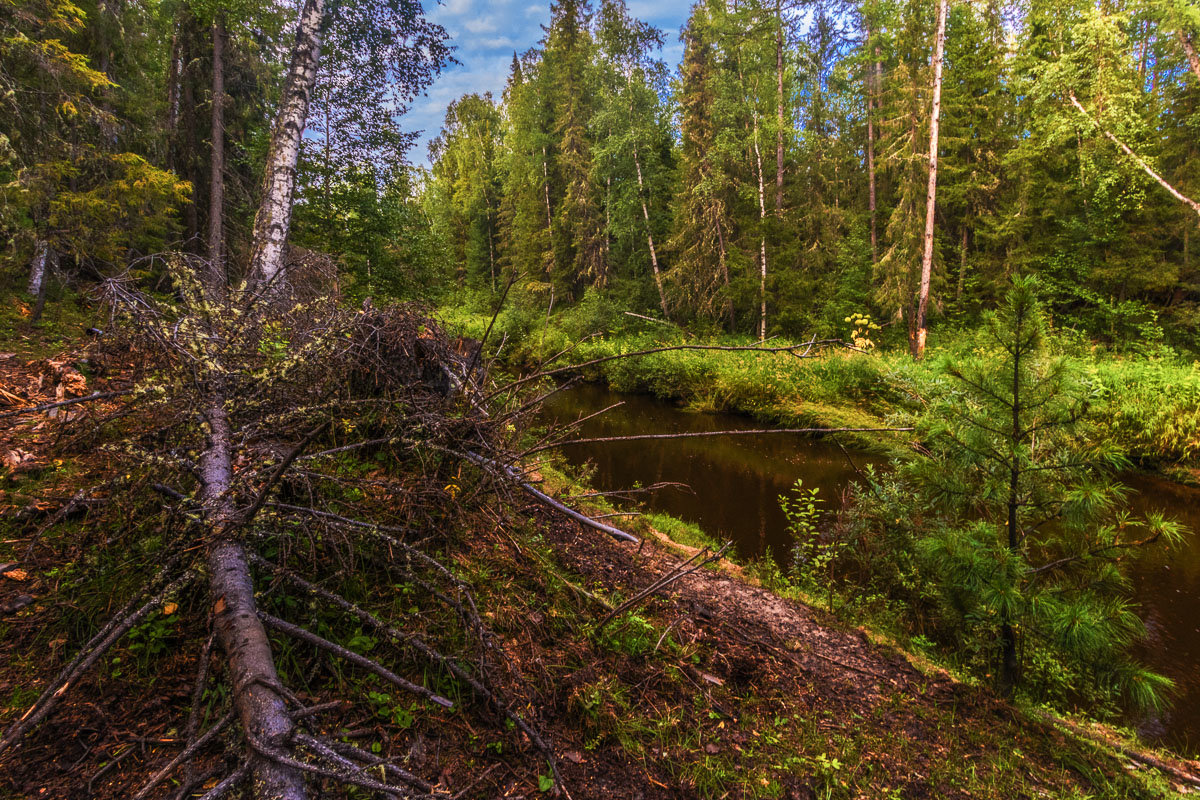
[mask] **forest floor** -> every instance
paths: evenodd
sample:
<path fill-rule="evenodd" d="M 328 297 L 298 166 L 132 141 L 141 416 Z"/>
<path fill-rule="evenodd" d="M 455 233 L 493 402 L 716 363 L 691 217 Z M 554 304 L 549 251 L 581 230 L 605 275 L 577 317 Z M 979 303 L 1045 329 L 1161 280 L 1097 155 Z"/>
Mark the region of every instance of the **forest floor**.
<path fill-rule="evenodd" d="M 663 576 L 697 551 L 667 540 L 639 519 L 628 529 L 644 537 L 641 546 L 617 542 L 513 494 L 498 508 L 462 512 L 439 544 L 443 559 L 472 586 L 497 639 L 504 668 L 496 672 L 510 703 L 554 744 L 565 788 L 572 798 L 904 798 L 1165 797 L 1186 790 L 1168 776 L 997 699 L 988 689 L 964 684 L 821 612 L 763 589 L 737 565 L 724 561 L 688 575 L 602 626 L 606 611 Z M 0 764 L 0 798 L 125 798 L 179 749 L 203 630 L 203 601 L 180 601 L 180 607 L 157 617 L 69 693 L 55 715 Z M 0 472 L 0 563 L 19 563 L 0 579 L 0 610 L 27 594 L 34 601 L 0 617 L 0 728 L 19 717 L 69 648 L 96 620 L 78 618 L 83 601 L 73 594 L 76 569 L 94 556 L 77 546 L 88 529 L 88 508 L 76 509 L 74 524 L 46 533 L 36 558 L 24 561 L 24 552 L 49 513 L 69 500 L 90 468 L 103 467 L 103 453 L 80 454 L 75 465 L 54 460 L 54 425 L 37 430 L 29 422 L 2 432 L 0 450 L 27 450 L 40 467 Z M 345 706 L 329 715 L 326 730 L 351 740 L 370 734 L 384 742 L 384 755 L 432 781 L 449 797 L 541 797 L 549 787 L 547 763 L 524 737 L 487 724 L 487 711 L 457 712 L 380 702 L 381 708 Z M 23 352 L 0 360 L 0 383 L 34 403 L 42 352 L 32 344 Z M 301 695 L 314 703 L 337 698 L 352 675 L 309 681 Z M 119 532 L 105 532 L 98 547 L 120 547 Z M 198 764 L 198 774 L 219 766 L 215 756 Z M 1167 757 L 1177 768 L 1196 772 L 1200 766 Z M 552 476 L 559 492 L 578 489 Z"/>

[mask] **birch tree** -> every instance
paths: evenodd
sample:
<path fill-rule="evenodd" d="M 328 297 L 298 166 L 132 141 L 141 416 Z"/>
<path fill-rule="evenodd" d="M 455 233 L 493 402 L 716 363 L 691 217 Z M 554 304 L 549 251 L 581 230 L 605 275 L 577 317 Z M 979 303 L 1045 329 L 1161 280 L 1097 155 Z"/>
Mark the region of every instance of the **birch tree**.
<path fill-rule="evenodd" d="M 930 119 L 928 185 L 926 197 L 926 207 L 924 241 L 920 280 L 911 341 L 912 355 L 918 359 L 923 358 L 926 341 L 926 319 L 934 252 L 934 234 L 936 211 L 939 124 L 941 111 L 942 80 L 948 0 L 940 0 L 933 65 L 932 104 Z"/>

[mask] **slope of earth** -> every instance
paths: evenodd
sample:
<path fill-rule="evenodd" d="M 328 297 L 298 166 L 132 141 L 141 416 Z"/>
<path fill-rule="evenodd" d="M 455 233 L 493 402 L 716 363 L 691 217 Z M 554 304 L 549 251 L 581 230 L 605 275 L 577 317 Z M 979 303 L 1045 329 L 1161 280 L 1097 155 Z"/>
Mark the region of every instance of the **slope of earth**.
<path fill-rule="evenodd" d="M 765 591 L 728 563 L 696 570 L 608 619 L 611 609 L 667 575 L 696 553 L 660 540 L 645 523 L 632 524 L 643 544 L 619 543 L 505 489 L 476 504 L 486 484 L 463 465 L 445 477 L 443 510 L 423 542 L 470 587 L 495 638 L 486 674 L 508 703 L 553 745 L 564 792 L 573 798 L 717 798 L 1164 797 L 1184 788 L 1104 747 L 1029 717 L 984 691 L 915 668 L 899 653 L 807 607 Z M 102 451 L 75 452 L 68 464 L 57 466 L 56 427 L 23 415 L 5 432 L 5 447 L 27 449 L 39 469 L 7 469 L 0 477 L 0 564 L 13 564 L 0 586 L 0 727 L 20 717 L 49 676 L 70 657 L 71 643 L 87 636 L 120 586 L 81 579 L 82 566 L 102 562 L 121 567 L 123 530 L 72 497 L 104 472 Z M 65 697 L 58 711 L 0 764 L 0 798 L 126 798 L 181 751 L 206 629 L 204 600 L 182 597 L 164 607 Z M 341 622 L 326 634 L 383 658 L 395 671 L 426 682 L 459 702 L 451 712 L 377 688 L 367 704 L 324 705 L 344 696 L 346 686 L 372 680 L 326 654 L 307 654 L 277 638 L 280 665 L 306 703 L 322 708 L 321 730 L 344 741 L 374 741 L 379 755 L 434 784 L 434 796 L 476 798 L 548 796 L 555 791 L 548 760 L 526 736 L 447 680 Z M 377 613 L 434 631 L 441 619 L 406 587 L 383 585 L 364 588 L 363 600 Z M 150 797 L 200 797 L 230 768 L 215 748 L 201 751 L 184 784 L 166 781 Z M 412 489 L 405 475 L 374 468 L 369 480 L 388 487 L 375 511 L 386 522 L 390 499 Z M 47 366 L 42 360 L 10 359 L 3 372 L 8 385 L 30 387 Z M 25 403 L 54 398 L 56 392 L 44 382 L 45 396 L 23 392 Z M 45 523 L 61 515 L 67 520 L 51 530 Z M 215 691 L 206 709 L 225 700 Z M 330 569 L 354 569 L 352 559 Z M 263 598 L 276 589 L 266 578 Z"/>

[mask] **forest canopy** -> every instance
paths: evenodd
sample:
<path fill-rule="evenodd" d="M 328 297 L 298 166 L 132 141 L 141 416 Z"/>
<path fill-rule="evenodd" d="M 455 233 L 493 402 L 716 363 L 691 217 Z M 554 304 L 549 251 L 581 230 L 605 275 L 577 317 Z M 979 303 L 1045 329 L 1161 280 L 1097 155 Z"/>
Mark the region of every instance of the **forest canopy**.
<path fill-rule="evenodd" d="M 1200 318 L 1194 238 L 1200 221 L 1196 144 L 1200 118 L 1200 67 L 1194 42 L 1200 11 L 1180 0 L 1120 3 L 956 2 L 945 4 L 910 2 L 698 2 L 682 31 L 683 63 L 667 64 L 655 55 L 669 35 L 630 17 L 622 0 L 552 4 L 552 21 L 539 45 L 515 56 L 503 96 L 468 94 L 450 105 L 443 130 L 431 146 L 432 174 L 424 200 L 461 284 L 487 289 L 514 273 L 543 306 L 551 290 L 561 304 L 595 291 L 626 309 L 736 332 L 828 335 L 844 330 L 847 315 L 866 313 L 885 323 L 897 342 L 914 325 L 924 261 L 929 260 L 930 314 L 939 324 L 964 325 L 995 304 L 1013 275 L 1037 276 L 1057 323 L 1114 344 L 1162 342 L 1193 349 Z M 931 177 L 931 126 L 936 130 L 936 187 Z"/>

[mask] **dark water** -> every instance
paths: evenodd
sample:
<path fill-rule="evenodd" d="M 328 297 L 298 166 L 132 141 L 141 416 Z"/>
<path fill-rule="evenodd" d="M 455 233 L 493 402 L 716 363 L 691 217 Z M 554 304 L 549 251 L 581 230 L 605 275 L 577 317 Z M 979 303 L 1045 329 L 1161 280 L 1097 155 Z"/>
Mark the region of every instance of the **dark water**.
<path fill-rule="evenodd" d="M 768 554 L 785 564 L 791 546 L 778 500 L 801 477 L 806 488 L 817 488 L 826 508 L 838 507 L 844 487 L 858 476 L 837 444 L 790 435 L 768 435 L 604 443 L 563 448 L 569 461 L 594 465 L 593 485 L 604 491 L 668 481 L 686 483 L 691 491 L 669 488 L 640 496 L 648 507 L 700 525 L 709 535 L 733 540 L 739 553 L 746 558 Z M 1139 723 L 1143 737 L 1191 754 L 1200 750 L 1200 538 L 1192 533 L 1183 547 L 1171 553 L 1155 552 L 1142 556 L 1132 571 L 1135 593 L 1150 635 L 1139 655 L 1151 667 L 1175 680 L 1180 693 L 1170 711 Z M 650 397 L 618 394 L 596 385 L 583 385 L 551 397 L 547 411 L 554 418 L 570 422 L 620 401 L 622 405 L 582 424 L 580 437 L 758 428 L 765 427 L 744 417 L 725 414 L 694 414 Z M 1200 491 L 1150 477 L 1131 476 L 1126 481 L 1137 493 L 1130 502 L 1135 511 L 1161 510 L 1200 532 Z M 879 459 L 851 450 L 849 455 L 858 469 Z"/>

